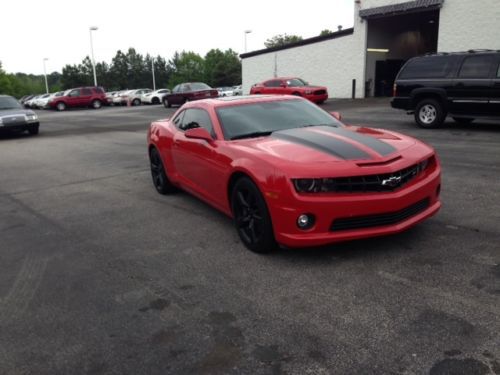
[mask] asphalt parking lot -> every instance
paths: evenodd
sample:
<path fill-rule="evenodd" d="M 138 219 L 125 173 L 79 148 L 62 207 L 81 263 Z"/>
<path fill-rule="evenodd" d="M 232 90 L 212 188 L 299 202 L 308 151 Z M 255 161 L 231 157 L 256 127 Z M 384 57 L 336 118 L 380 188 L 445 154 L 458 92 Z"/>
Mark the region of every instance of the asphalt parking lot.
<path fill-rule="evenodd" d="M 437 148 L 443 167 L 442 209 L 437 216 L 400 235 L 313 249 L 281 250 L 266 256 L 253 254 L 242 247 L 230 219 L 185 193 L 160 197 L 152 186 L 146 152 L 146 130 L 150 121 L 171 115 L 175 111 L 156 106 L 58 112 L 40 111 L 40 136 L 1 136 L 0 141 L 0 374 L 494 374 L 500 374 L 500 124 L 483 122 L 466 126 L 455 126 L 450 119 L 443 129 L 423 130 L 416 127 L 411 117 L 388 107 L 388 100 L 330 101 L 323 108 L 340 111 L 347 123 L 387 128 L 416 136 Z"/>

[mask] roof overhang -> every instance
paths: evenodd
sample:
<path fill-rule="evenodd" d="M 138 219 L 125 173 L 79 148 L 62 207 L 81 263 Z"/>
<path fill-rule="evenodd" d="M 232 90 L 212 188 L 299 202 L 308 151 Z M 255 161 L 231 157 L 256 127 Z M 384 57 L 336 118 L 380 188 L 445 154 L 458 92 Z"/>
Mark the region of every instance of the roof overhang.
<path fill-rule="evenodd" d="M 368 19 L 378 18 L 398 15 L 418 12 L 427 11 L 438 9 L 442 7 L 444 0 L 415 0 L 412 1 L 396 4 L 372 8 L 362 9 L 359 11 L 359 15 L 361 18 Z"/>

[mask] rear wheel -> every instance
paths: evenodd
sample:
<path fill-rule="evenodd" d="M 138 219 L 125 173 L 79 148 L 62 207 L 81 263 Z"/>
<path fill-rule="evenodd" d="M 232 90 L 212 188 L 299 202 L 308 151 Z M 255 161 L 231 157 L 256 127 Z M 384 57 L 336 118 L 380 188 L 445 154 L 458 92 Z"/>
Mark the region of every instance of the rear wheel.
<path fill-rule="evenodd" d="M 56 109 L 59 111 L 64 111 L 66 108 L 66 106 L 64 102 L 59 102 L 58 104 L 57 102 Z"/>
<path fill-rule="evenodd" d="M 171 106 L 171 104 L 167 98 L 164 98 L 163 100 L 163 104 L 165 108 L 170 108 Z"/>
<path fill-rule="evenodd" d="M 92 101 L 92 108 L 95 109 L 100 109 L 102 105 L 101 101 L 96 99 L 97 100 Z"/>
<path fill-rule="evenodd" d="M 168 194 L 174 192 L 176 189 L 171 183 L 166 174 L 164 166 L 159 153 L 156 148 L 152 148 L 150 152 L 150 164 L 151 172 L 153 183 L 157 191 L 161 194 Z"/>
<path fill-rule="evenodd" d="M 28 130 L 29 134 L 33 135 L 37 135 L 39 132 L 39 124 L 35 124 L 37 125 L 33 125 L 29 126 Z"/>
<path fill-rule="evenodd" d="M 239 236 L 245 246 L 252 251 L 259 253 L 268 253 L 275 249 L 277 245 L 274 238 L 272 223 L 266 203 L 261 193 L 256 185 L 248 177 L 242 177 L 236 183 L 232 191 L 231 198 L 231 203 L 235 226 Z"/>
<path fill-rule="evenodd" d="M 416 107 L 414 116 L 416 122 L 418 126 L 429 129 L 432 128 L 436 128 L 442 125 L 446 117 L 446 113 L 443 108 L 442 104 L 438 101 L 434 99 L 425 99 L 418 102 Z"/>
<path fill-rule="evenodd" d="M 467 125 L 473 122 L 475 120 L 472 118 L 461 118 L 453 117 L 453 120 L 459 124 L 463 125 Z"/>
<path fill-rule="evenodd" d="M 152 99 L 152 104 L 159 104 L 160 102 L 159 98 L 155 97 L 153 98 Z"/>

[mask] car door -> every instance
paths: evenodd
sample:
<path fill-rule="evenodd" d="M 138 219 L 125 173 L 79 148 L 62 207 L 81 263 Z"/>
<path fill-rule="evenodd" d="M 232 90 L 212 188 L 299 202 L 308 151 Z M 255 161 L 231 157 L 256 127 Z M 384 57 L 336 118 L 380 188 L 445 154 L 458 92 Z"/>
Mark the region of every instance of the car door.
<path fill-rule="evenodd" d="M 210 115 L 204 109 L 198 108 L 190 108 L 186 110 L 182 119 L 182 123 L 178 125 L 178 130 L 174 136 L 172 151 L 172 155 L 175 169 L 182 183 L 199 194 L 213 201 L 219 201 L 221 196 L 220 192 L 224 190 L 223 168 L 220 162 L 217 150 L 216 137 Z M 185 131 L 197 127 L 203 127 L 213 136 L 214 142 L 210 143 L 205 140 L 187 138 L 184 133 Z"/>
<path fill-rule="evenodd" d="M 489 99 L 491 95 L 492 87 L 492 82 L 491 75 L 494 64 L 494 56 L 491 54 L 471 54 L 470 56 L 466 56 L 463 60 L 456 79 L 451 90 L 452 101 L 451 110 L 454 113 L 467 115 L 472 114 L 485 114 L 489 112 Z"/>
<path fill-rule="evenodd" d="M 66 101 L 66 105 L 69 107 L 77 107 L 79 106 L 80 98 L 80 89 L 73 89 L 75 90 L 71 90 L 68 95 Z"/>
<path fill-rule="evenodd" d="M 264 82 L 264 88 L 262 91 L 263 94 L 279 94 L 281 82 L 281 80 L 280 80 L 274 79 L 276 80 L 271 80 Z"/>
<path fill-rule="evenodd" d="M 80 91 L 80 97 L 79 95 L 78 105 L 81 107 L 89 106 L 92 98 L 92 93 L 91 89 L 87 88 L 82 88 Z"/>
<path fill-rule="evenodd" d="M 176 86 L 175 86 L 173 90 L 173 95 L 172 95 L 169 97 L 171 105 L 172 104 L 182 104 L 183 102 L 182 92 L 184 84 L 180 84 Z"/>
<path fill-rule="evenodd" d="M 492 83 L 492 87 L 489 105 L 489 109 L 491 114 L 495 116 L 500 116 L 500 53 L 497 57 L 496 65 L 496 69 Z"/>

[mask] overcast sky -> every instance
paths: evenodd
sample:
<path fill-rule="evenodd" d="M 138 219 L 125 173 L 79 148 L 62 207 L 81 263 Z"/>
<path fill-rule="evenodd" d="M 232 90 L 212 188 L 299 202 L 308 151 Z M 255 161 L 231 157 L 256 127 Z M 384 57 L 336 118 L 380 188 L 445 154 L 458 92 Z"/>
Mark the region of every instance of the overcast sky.
<path fill-rule="evenodd" d="M 169 60 L 175 51 L 189 50 L 203 55 L 212 48 L 226 49 L 231 48 L 239 53 L 244 53 L 244 30 L 253 30 L 247 37 L 248 51 L 262 49 L 266 39 L 278 34 L 296 34 L 306 38 L 316 36 L 324 29 L 337 30 L 337 26 L 353 27 L 353 0 L 317 0 L 313 1 L 295 0 L 187 0 L 183 1 L 159 0 L 86 0 L 82 1 L 66 0 L 17 0 L 1 2 L 0 41 L 0 61 L 7 72 L 43 73 L 43 58 L 47 56 L 47 72 L 60 71 L 65 64 L 79 63 L 90 51 L 89 26 L 98 26 L 98 30 L 93 32 L 95 60 L 110 62 L 118 49 L 125 50 L 132 46 L 141 54 L 161 55 Z"/>

